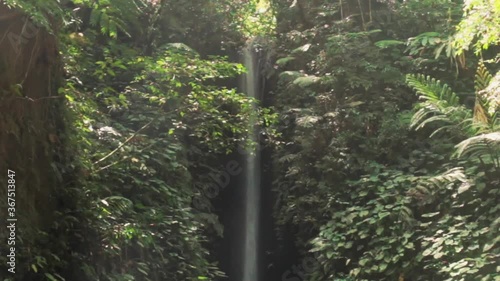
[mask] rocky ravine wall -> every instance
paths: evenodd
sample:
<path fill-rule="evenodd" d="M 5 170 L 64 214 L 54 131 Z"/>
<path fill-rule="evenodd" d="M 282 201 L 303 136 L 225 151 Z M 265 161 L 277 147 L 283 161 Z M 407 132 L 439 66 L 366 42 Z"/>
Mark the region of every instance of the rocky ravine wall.
<path fill-rule="evenodd" d="M 61 134 L 62 123 L 61 108 L 63 101 L 57 94 L 61 70 L 56 38 L 30 21 L 28 17 L 17 11 L 11 10 L 0 2 L 0 222 L 0 254 L 0 277 L 13 278 L 12 280 L 26 280 L 23 274 L 30 271 L 30 265 L 33 261 L 35 254 L 31 252 L 34 247 L 40 248 L 40 230 L 47 232 L 52 224 L 54 211 L 57 207 L 57 188 L 61 186 L 62 178 L 58 170 L 60 166 L 55 160 L 61 158 L 57 152 L 62 151 Z M 6 236 L 11 232 L 4 231 L 8 217 L 16 217 L 16 241 L 15 248 L 17 257 L 16 276 L 9 276 L 6 267 L 7 255 L 12 245 L 8 245 Z M 15 200 L 15 214 L 8 210 L 8 196 Z M 16 175 L 9 180 L 8 170 L 14 171 Z"/>

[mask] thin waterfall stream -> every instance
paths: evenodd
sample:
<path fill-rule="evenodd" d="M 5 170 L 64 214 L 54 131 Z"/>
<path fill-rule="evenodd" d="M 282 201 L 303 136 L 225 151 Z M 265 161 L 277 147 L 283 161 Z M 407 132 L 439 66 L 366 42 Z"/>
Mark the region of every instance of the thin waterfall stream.
<path fill-rule="evenodd" d="M 260 161 L 258 137 L 258 132 L 255 127 L 256 115 L 253 113 L 249 123 L 250 128 L 249 131 L 251 140 L 256 142 L 257 146 L 254 153 L 245 153 L 246 162 L 245 181 L 244 191 L 245 189 L 244 214 L 244 241 L 242 271 L 242 281 L 258 281 L 259 277 L 258 259 L 259 239 L 260 193 Z M 251 41 L 243 51 L 243 61 L 247 71 L 243 80 L 243 89 L 247 96 L 257 99 L 259 98 L 260 83 L 259 78 L 258 54 L 255 50 Z"/>

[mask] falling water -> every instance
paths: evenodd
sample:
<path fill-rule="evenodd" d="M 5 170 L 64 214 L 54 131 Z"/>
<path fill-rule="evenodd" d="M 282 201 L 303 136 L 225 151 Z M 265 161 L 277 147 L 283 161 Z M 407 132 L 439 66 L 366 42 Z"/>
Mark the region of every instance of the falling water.
<path fill-rule="evenodd" d="M 243 272 L 242 281 L 258 281 L 258 250 L 259 242 L 258 236 L 260 196 L 260 170 L 259 150 L 257 146 L 256 153 L 246 153 L 246 169 L 245 192 L 245 217 L 244 226 L 245 232 L 243 255 Z M 247 72 L 244 78 L 243 88 L 249 97 L 259 98 L 259 77 L 258 73 L 259 69 L 257 63 L 258 59 L 258 55 L 255 51 L 252 42 L 243 50 L 244 62 Z M 257 133 L 254 126 L 256 116 L 253 113 L 250 122 L 250 137 L 253 141 L 257 141 Z"/>

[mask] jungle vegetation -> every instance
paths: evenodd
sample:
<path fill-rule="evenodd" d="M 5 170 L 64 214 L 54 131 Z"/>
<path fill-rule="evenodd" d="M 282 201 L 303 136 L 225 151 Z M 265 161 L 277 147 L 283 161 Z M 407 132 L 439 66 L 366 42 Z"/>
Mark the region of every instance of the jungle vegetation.
<path fill-rule="evenodd" d="M 0 280 L 87 281 L 227 280 L 210 245 L 225 233 L 204 188 L 210 173 L 224 169 L 225 157 L 243 147 L 251 149 L 255 144 L 247 139 L 254 103 L 259 103 L 257 123 L 266 137 L 262 142 L 272 153 L 273 191 L 276 196 L 273 214 L 277 236 L 291 235 L 301 256 L 315 256 L 314 270 L 306 273 L 304 280 L 500 281 L 500 115 L 500 0 L 210 0 L 5 0 L 0 3 L 0 171 L 17 169 L 18 227 L 16 275 L 10 275 L 1 242 Z M 265 104 L 247 97 L 236 87 L 238 77 L 247 70 L 238 60 L 238 50 L 255 36 L 266 55 L 261 58 L 261 73 L 269 86 Z M 0 215 L 6 218 L 8 178 L 1 176 Z M 0 232 L 1 241 L 7 241 L 7 233 Z"/>

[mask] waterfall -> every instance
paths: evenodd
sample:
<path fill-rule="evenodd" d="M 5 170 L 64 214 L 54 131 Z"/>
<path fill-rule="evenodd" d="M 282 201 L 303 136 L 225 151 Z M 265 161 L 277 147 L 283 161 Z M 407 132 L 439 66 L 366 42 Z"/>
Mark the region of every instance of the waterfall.
<path fill-rule="evenodd" d="M 259 277 L 258 263 L 259 235 L 260 182 L 260 156 L 258 144 L 255 153 L 245 153 L 246 160 L 245 183 L 244 189 L 245 193 L 244 205 L 245 209 L 244 214 L 244 243 L 242 263 L 242 281 L 258 281 Z M 251 42 L 244 50 L 243 55 L 243 59 L 247 72 L 244 77 L 243 85 L 243 89 L 248 96 L 258 99 L 260 86 L 259 79 L 258 53 L 255 52 L 253 44 Z M 256 120 L 256 114 L 251 115 L 249 127 L 250 137 L 253 141 L 258 142 L 258 133 L 254 125 Z"/>

